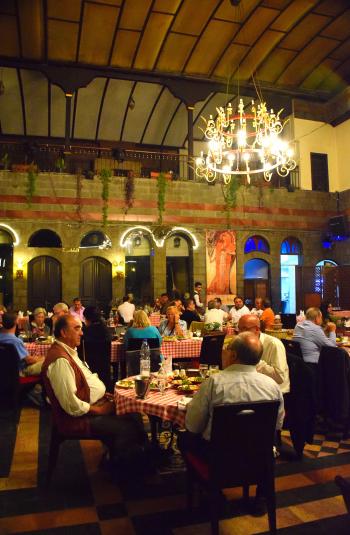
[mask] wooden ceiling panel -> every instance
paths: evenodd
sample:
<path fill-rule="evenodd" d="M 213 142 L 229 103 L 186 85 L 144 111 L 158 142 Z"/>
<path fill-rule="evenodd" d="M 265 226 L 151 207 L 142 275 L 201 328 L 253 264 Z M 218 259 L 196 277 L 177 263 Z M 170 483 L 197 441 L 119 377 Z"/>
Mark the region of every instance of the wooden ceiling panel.
<path fill-rule="evenodd" d="M 276 17 L 279 12 L 275 10 L 261 7 L 256 10 L 253 14 L 247 21 L 235 37 L 235 43 L 240 44 L 249 45 L 251 46 L 262 33 Z"/>
<path fill-rule="evenodd" d="M 318 34 L 321 29 L 324 28 L 331 19 L 327 17 L 310 13 L 294 28 L 290 32 L 283 40 L 280 45 L 281 47 L 294 50 L 301 50 L 314 36 Z"/>
<path fill-rule="evenodd" d="M 43 20 L 42 4 L 40 0 L 32 0 L 31 2 L 27 1 L 18 3 L 19 16 L 20 20 L 20 28 L 22 44 L 22 51 L 23 57 L 38 60 L 42 59 L 44 51 Z"/>
<path fill-rule="evenodd" d="M 274 83 L 276 79 L 278 79 L 281 74 L 286 68 L 291 61 L 295 58 L 297 52 L 279 48 L 274 49 L 267 58 L 261 65 L 258 70 L 258 76 L 260 80 L 266 82 L 270 83 Z"/>
<path fill-rule="evenodd" d="M 171 30 L 192 35 L 199 35 L 208 21 L 219 0 L 201 0 L 200 4 L 191 0 L 184 0 L 184 1 L 177 15 Z"/>
<path fill-rule="evenodd" d="M 338 69 L 337 68 L 337 72 L 341 77 L 347 84 L 350 84 L 350 57 L 346 62 L 342 63 Z"/>
<path fill-rule="evenodd" d="M 74 0 L 76 1 L 68 0 L 60 0 L 58 3 L 57 0 L 47 0 L 47 13 L 49 18 L 55 18 L 74 21 L 79 21 L 80 17 L 81 7 L 81 0 Z"/>
<path fill-rule="evenodd" d="M 242 80 L 248 80 L 257 69 L 271 51 L 278 43 L 282 39 L 284 34 L 281 32 L 277 32 L 268 30 L 263 34 L 250 51 L 247 56 L 243 59 L 242 63 L 239 68 L 239 75 Z"/>
<path fill-rule="evenodd" d="M 134 67 L 140 69 L 148 69 L 153 70 L 155 62 L 169 27 L 173 19 L 172 15 L 157 13 L 152 13 L 149 18 L 148 22 L 141 39 L 140 47 L 135 60 Z M 177 54 L 175 50 L 173 54 Z"/>
<path fill-rule="evenodd" d="M 317 90 L 322 83 L 329 75 L 333 71 L 339 66 L 340 61 L 330 59 L 326 59 L 314 70 L 310 74 L 303 82 L 301 85 L 302 88 L 308 90 Z"/>
<path fill-rule="evenodd" d="M 93 2 L 103 4 L 107 4 L 120 7 L 122 4 L 123 0 L 92 0 Z M 90 0 L 86 0 L 88 1 Z"/>
<path fill-rule="evenodd" d="M 285 10 L 281 14 L 271 26 L 271 29 L 287 32 L 309 11 L 317 4 L 317 0 L 293 0 Z"/>
<path fill-rule="evenodd" d="M 111 61 L 111 65 L 118 67 L 131 68 L 134 56 L 139 40 L 140 36 L 140 32 L 123 30 L 118 30 L 116 38 L 114 48 Z"/>
<path fill-rule="evenodd" d="M 346 82 L 338 72 L 334 71 L 329 74 L 329 75 L 320 85 L 318 89 L 319 90 L 334 93 L 338 93 L 344 89 L 345 89 L 348 84 Z"/>
<path fill-rule="evenodd" d="M 218 56 L 222 53 L 231 40 L 237 30 L 238 25 L 230 22 L 212 20 L 207 27 L 195 48 L 186 67 L 185 71 L 188 75 L 193 73 L 206 75 L 209 74 L 214 66 Z"/>
<path fill-rule="evenodd" d="M 228 21 L 241 23 L 246 20 L 253 10 L 259 3 L 259 0 L 243 0 L 238 7 L 232 5 L 229 0 L 224 0 L 216 12 L 215 17 L 219 19 L 228 20 Z"/>
<path fill-rule="evenodd" d="M 243 57 L 245 56 L 249 49 L 249 47 L 244 45 L 231 44 L 226 51 L 224 55 L 215 69 L 212 76 L 219 78 L 223 78 L 226 80 L 233 75 L 240 63 Z"/>
<path fill-rule="evenodd" d="M 120 8 L 116 7 L 86 3 L 85 5 L 79 53 L 79 62 L 101 65 L 107 65 L 110 53 L 114 31 Z"/>
<path fill-rule="evenodd" d="M 181 0 L 155 0 L 155 2 L 153 6 L 153 11 L 158 11 L 167 13 L 174 14 L 178 8 L 181 2 Z"/>
<path fill-rule="evenodd" d="M 151 0 L 125 0 L 119 28 L 123 29 L 142 30 L 145 23 L 148 12 L 151 5 Z"/>
<path fill-rule="evenodd" d="M 330 52 L 337 46 L 337 42 L 326 38 L 317 37 L 301 52 L 297 56 L 290 64 L 278 80 L 278 85 L 285 85 L 298 86 L 318 65 L 321 61 L 325 59 Z"/>
<path fill-rule="evenodd" d="M 350 57 L 350 39 L 346 40 L 342 45 L 337 48 L 330 54 L 331 58 L 334 58 L 343 61 Z"/>
<path fill-rule="evenodd" d="M 285 9 L 291 2 L 293 0 L 263 0 L 262 5 L 262 6 L 267 7 L 269 7 L 281 10 Z"/>
<path fill-rule="evenodd" d="M 14 16 L 1 15 L 0 20 L 0 55 L 14 57 L 19 56 L 20 52 L 19 47 L 19 43 L 17 37 L 17 22 Z"/>
<path fill-rule="evenodd" d="M 172 33 L 170 32 L 167 38 L 156 67 L 157 70 L 167 72 L 180 72 L 182 71 L 194 44 L 196 39 L 194 36 L 184 35 Z"/>
<path fill-rule="evenodd" d="M 48 20 L 48 56 L 50 60 L 67 61 L 75 61 L 77 52 L 78 35 L 79 25 L 74 22 L 67 22 L 59 20 Z"/>
<path fill-rule="evenodd" d="M 323 36 L 341 40 L 347 39 L 350 35 L 350 8 L 347 11 L 336 18 L 333 23 L 330 24 L 321 34 Z"/>
<path fill-rule="evenodd" d="M 325 0 L 313 9 L 314 12 L 329 16 L 335 17 L 345 10 L 349 5 L 349 0 Z"/>

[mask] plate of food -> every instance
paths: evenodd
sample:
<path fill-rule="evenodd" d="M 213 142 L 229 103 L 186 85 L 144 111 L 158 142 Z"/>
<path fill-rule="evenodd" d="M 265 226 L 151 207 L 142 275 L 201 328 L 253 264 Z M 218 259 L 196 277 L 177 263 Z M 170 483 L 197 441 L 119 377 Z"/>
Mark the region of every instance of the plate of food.
<path fill-rule="evenodd" d="M 183 384 L 178 387 L 178 391 L 184 393 L 194 393 L 198 391 L 199 389 L 199 385 L 191 384 Z"/>
<path fill-rule="evenodd" d="M 134 380 L 124 379 L 122 380 L 117 381 L 116 386 L 120 388 L 134 388 L 135 385 Z"/>
<path fill-rule="evenodd" d="M 177 341 L 177 337 L 175 336 L 163 336 L 163 341 L 168 342 L 173 341 Z"/>

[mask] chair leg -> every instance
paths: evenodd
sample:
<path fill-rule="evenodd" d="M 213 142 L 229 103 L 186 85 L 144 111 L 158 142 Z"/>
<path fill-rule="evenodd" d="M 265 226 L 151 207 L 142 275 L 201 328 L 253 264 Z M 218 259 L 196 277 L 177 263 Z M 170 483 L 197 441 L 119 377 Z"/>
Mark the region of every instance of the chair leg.
<path fill-rule="evenodd" d="M 59 452 L 60 445 L 62 441 L 53 428 L 52 432 L 50 442 L 48 458 L 48 465 L 46 477 L 46 487 L 50 486 L 52 475 L 56 466 Z"/>
<path fill-rule="evenodd" d="M 193 509 L 194 495 L 194 483 L 192 475 L 189 468 L 187 468 L 186 483 L 186 495 L 187 507 L 188 511 L 192 511 Z"/>
<path fill-rule="evenodd" d="M 220 491 L 216 490 L 214 490 L 210 492 L 210 513 L 211 531 L 212 535 L 219 535 L 219 520 L 220 498 Z"/>
<path fill-rule="evenodd" d="M 269 486 L 268 486 L 266 494 L 266 502 L 268 515 L 269 529 L 270 533 L 274 535 L 275 534 L 277 533 L 276 522 L 276 502 L 274 486 L 274 482 L 273 480 Z"/>

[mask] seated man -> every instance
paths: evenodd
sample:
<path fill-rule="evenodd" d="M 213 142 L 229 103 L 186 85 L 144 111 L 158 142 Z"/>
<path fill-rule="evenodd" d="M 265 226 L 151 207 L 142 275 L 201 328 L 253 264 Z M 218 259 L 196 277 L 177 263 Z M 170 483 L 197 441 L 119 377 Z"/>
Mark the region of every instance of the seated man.
<path fill-rule="evenodd" d="M 185 321 L 187 324 L 188 329 L 193 321 L 199 322 L 201 320 L 200 316 L 196 310 L 196 308 L 195 303 L 193 299 L 187 299 L 185 302 L 185 310 L 181 315 L 181 320 Z"/>
<path fill-rule="evenodd" d="M 327 322 L 327 329 L 326 334 L 322 328 L 323 317 L 319 308 L 313 307 L 306 310 L 306 319 L 302 322 L 296 324 L 294 331 L 293 340 L 299 341 L 304 361 L 314 366 L 318 364 L 320 353 L 323 346 L 327 346 L 336 347 L 336 325 L 331 322 Z"/>
<path fill-rule="evenodd" d="M 158 328 L 159 331 L 162 336 L 178 336 L 182 337 L 186 335 L 187 326 L 186 322 L 180 319 L 179 314 L 177 307 L 173 306 L 169 306 L 167 309 L 166 314 L 167 317 L 161 322 Z"/>
<path fill-rule="evenodd" d="M 143 445 L 144 441 L 144 433 L 140 418 L 135 418 L 136 415 L 116 416 L 113 395 L 106 393 L 105 386 L 96 374 L 91 372 L 87 365 L 79 359 L 76 348 L 80 343 L 82 332 L 80 320 L 70 315 L 64 315 L 56 321 L 54 334 L 56 341 L 50 348 L 42 368 L 42 374 L 47 394 L 51 403 L 56 424 L 60 433 L 67 434 L 88 436 L 96 434 L 106 436 L 106 440 L 112 438 L 115 448 L 120 452 L 131 447 L 136 444 Z"/>
<path fill-rule="evenodd" d="M 231 318 L 234 325 L 237 325 L 240 318 L 242 316 L 250 313 L 249 308 L 245 305 L 244 304 L 243 297 L 242 297 L 238 295 L 234 298 L 234 306 L 231 308 L 230 313 Z"/>
<path fill-rule="evenodd" d="M 20 367 L 20 374 L 24 376 L 31 375 L 39 375 L 40 373 L 44 358 L 36 355 L 30 356 L 22 340 L 15 335 L 17 316 L 15 313 L 5 312 L 2 319 L 3 325 L 0 334 L 0 343 L 9 344 L 13 345 L 16 349 L 20 359 L 19 365 Z"/>
<path fill-rule="evenodd" d="M 77 318 L 82 322 L 84 322 L 84 312 L 85 308 L 82 305 L 80 297 L 76 297 L 73 299 L 73 303 L 72 305 L 69 309 L 69 313 L 73 316 Z"/>
<path fill-rule="evenodd" d="M 210 300 L 208 303 L 208 309 L 205 314 L 204 317 L 204 322 L 207 323 L 215 323 L 213 322 L 219 323 L 221 327 L 222 325 L 224 320 L 228 319 L 229 318 L 229 314 L 218 308 L 217 309 L 217 304 L 216 300 Z"/>
<path fill-rule="evenodd" d="M 283 398 L 280 388 L 271 378 L 257 372 L 256 367 L 261 357 L 263 349 L 260 341 L 254 333 L 244 332 L 236 337 L 227 350 L 230 354 L 229 366 L 219 373 L 212 375 L 202 384 L 200 389 L 191 402 L 187 406 L 185 425 L 189 433 L 183 433 L 179 435 L 179 447 L 182 452 L 190 451 L 199 456 L 206 458 L 208 451 L 208 442 L 211 436 L 211 432 L 213 408 L 216 405 L 251 401 L 280 400 L 276 427 L 277 431 L 282 428 L 284 416 L 284 405 Z M 201 434 L 201 436 L 194 437 L 190 433 Z"/>
<path fill-rule="evenodd" d="M 253 314 L 259 317 L 260 318 L 264 311 L 263 306 L 263 301 L 264 301 L 262 297 L 256 297 L 254 303 L 255 303 L 255 307 L 251 309 L 251 314 Z"/>
<path fill-rule="evenodd" d="M 263 312 L 261 316 L 260 315 L 260 319 L 264 324 L 264 328 L 267 329 L 271 329 L 274 324 L 275 319 L 275 315 L 271 307 L 271 303 L 269 299 L 264 299 L 263 304 Z"/>
<path fill-rule="evenodd" d="M 279 386 L 284 395 L 290 391 L 289 369 L 287 363 L 285 347 L 280 340 L 274 337 L 260 331 L 260 319 L 255 315 L 249 314 L 241 317 L 238 324 L 239 333 L 248 331 L 254 333 L 260 340 L 263 347 L 263 351 L 260 362 L 257 365 L 257 371 L 272 378 Z"/>
<path fill-rule="evenodd" d="M 118 314 L 124 324 L 128 324 L 132 321 L 135 310 L 135 306 L 132 302 L 131 304 L 131 299 L 128 295 L 123 297 L 123 302 L 122 304 L 118 306 Z"/>

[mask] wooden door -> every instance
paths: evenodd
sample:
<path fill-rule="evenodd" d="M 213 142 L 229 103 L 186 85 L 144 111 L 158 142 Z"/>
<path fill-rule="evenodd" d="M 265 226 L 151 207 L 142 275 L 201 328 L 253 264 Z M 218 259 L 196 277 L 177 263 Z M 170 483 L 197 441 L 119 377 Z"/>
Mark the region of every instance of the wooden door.
<path fill-rule="evenodd" d="M 53 257 L 47 256 L 40 256 L 31 260 L 28 264 L 28 307 L 32 310 L 36 307 L 41 306 L 45 307 L 47 311 L 52 310 L 54 305 L 62 300 L 62 282 L 61 263 Z"/>
<path fill-rule="evenodd" d="M 270 298 L 270 283 L 268 279 L 244 279 L 244 299 L 249 301 L 254 307 L 255 298 L 260 297 L 264 299 L 266 298 Z"/>
<path fill-rule="evenodd" d="M 107 310 L 112 299 L 112 267 L 109 261 L 100 257 L 90 257 L 81 262 L 80 273 L 80 296 L 85 307 L 86 306 L 93 305 L 98 306 L 103 310 Z"/>

